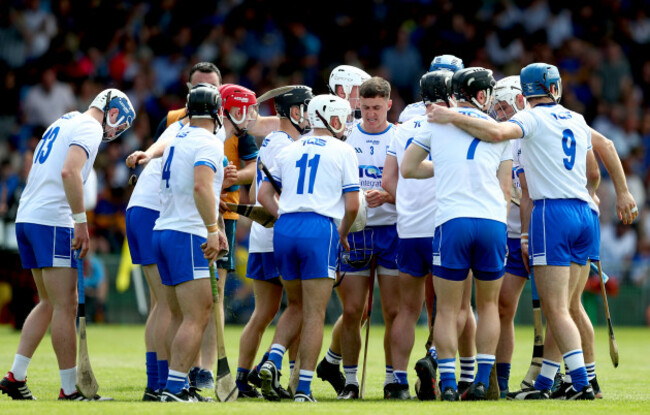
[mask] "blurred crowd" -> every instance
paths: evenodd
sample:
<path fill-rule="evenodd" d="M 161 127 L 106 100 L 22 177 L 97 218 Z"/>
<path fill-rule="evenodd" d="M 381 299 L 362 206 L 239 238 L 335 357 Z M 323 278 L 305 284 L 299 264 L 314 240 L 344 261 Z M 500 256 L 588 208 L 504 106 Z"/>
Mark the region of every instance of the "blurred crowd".
<path fill-rule="evenodd" d="M 650 0 L 563 1 L 555 0 L 506 0 L 454 2 L 450 0 L 364 0 L 316 2 L 245 0 L 227 0 L 198 2 L 117 0 L 109 2 L 93 0 L 9 0 L 0 2 L 0 215 L 6 224 L 0 232 L 0 245 L 5 245 L 19 197 L 29 171 L 33 150 L 47 125 L 69 110 L 85 110 L 96 93 L 109 86 L 124 90 L 138 111 L 135 125 L 121 139 L 102 148 L 96 162 L 99 195 L 93 218 L 98 253 L 119 253 L 125 236 L 124 213 L 130 193 L 128 171 L 123 161 L 128 153 L 149 145 L 158 124 L 168 110 L 184 105 L 189 68 L 198 61 L 213 61 L 223 73 L 224 82 L 238 83 L 260 93 L 285 84 L 305 84 L 324 94 L 329 71 L 338 64 L 351 64 L 388 79 L 393 87 L 393 108 L 389 116 L 393 122 L 405 105 L 418 99 L 418 81 L 435 55 L 450 53 L 463 58 L 466 66 L 481 66 L 493 69 L 496 78 L 519 73 L 520 68 L 534 61 L 551 62 L 560 68 L 563 81 L 563 105 L 584 114 L 589 123 L 613 141 L 621 157 L 631 191 L 641 210 L 640 218 L 632 227 L 618 224 L 613 188 L 604 169 L 601 187 L 602 259 L 610 276 L 641 285 L 650 280 L 650 208 L 648 203 L 650 148 Z M 261 108 L 262 116 L 274 113 L 271 105 Z"/>

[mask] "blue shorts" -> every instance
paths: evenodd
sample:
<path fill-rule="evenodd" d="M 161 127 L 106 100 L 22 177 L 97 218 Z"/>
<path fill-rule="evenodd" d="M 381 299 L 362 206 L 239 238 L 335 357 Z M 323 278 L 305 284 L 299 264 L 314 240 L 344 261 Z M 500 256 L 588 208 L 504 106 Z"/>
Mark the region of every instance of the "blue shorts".
<path fill-rule="evenodd" d="M 420 238 L 399 238 L 398 243 L 397 265 L 400 272 L 408 274 L 415 277 L 422 277 L 427 275 L 432 272 L 433 252 L 433 237 L 422 237 Z"/>
<path fill-rule="evenodd" d="M 263 253 L 250 253 L 248 260 L 246 277 L 253 280 L 266 281 L 275 283 L 280 276 L 278 268 L 276 264 L 273 252 L 265 252 Z"/>
<path fill-rule="evenodd" d="M 436 277 L 456 281 L 462 281 L 466 279 L 470 269 L 472 269 L 474 277 L 480 280 L 487 281 L 499 279 L 503 276 L 504 272 L 506 253 L 507 228 L 506 224 L 495 220 L 472 218 L 456 218 L 446 222 L 436 228 L 433 243 L 433 272 Z"/>
<path fill-rule="evenodd" d="M 600 228 L 599 217 L 597 211 L 591 210 L 593 217 L 593 227 L 594 237 L 592 238 L 592 242 L 588 257 L 590 261 L 596 262 L 600 260 L 599 251 L 600 253 Z"/>
<path fill-rule="evenodd" d="M 398 237 L 396 225 L 388 225 L 384 226 L 375 226 L 367 227 L 361 231 L 348 234 L 348 242 L 351 248 L 350 257 L 350 261 L 356 261 L 363 260 L 363 257 L 373 254 L 377 256 L 377 265 L 391 270 L 397 270 Z M 370 268 L 370 262 L 364 267 L 357 268 L 341 262 L 340 269 L 343 272 L 359 272 Z"/>
<path fill-rule="evenodd" d="M 594 231 L 593 214 L 587 203 L 577 199 L 543 199 L 534 201 L 529 229 L 530 237 L 529 251 L 532 265 L 537 266 L 569 266 L 572 262 L 581 265 L 585 265 L 591 252 L 595 235 Z"/>
<path fill-rule="evenodd" d="M 160 212 L 151 209 L 135 206 L 128 209 L 126 213 L 126 223 L 127 239 L 133 265 L 134 264 L 147 265 L 156 264 L 156 259 L 152 244 L 153 230 L 156 220 L 159 216 Z"/>
<path fill-rule="evenodd" d="M 507 241 L 508 252 L 507 257 L 507 261 L 505 267 L 505 272 L 510 274 L 524 278 L 529 279 L 529 275 L 525 267 L 522 256 L 521 247 L 521 243 L 520 239 L 516 238 L 508 238 Z"/>
<path fill-rule="evenodd" d="M 337 229 L 332 219 L 315 213 L 307 212 L 282 214 L 275 224 L 273 240 L 274 252 L 274 258 L 283 280 L 331 278 L 335 280 L 339 248 L 339 237 Z"/>
<path fill-rule="evenodd" d="M 226 237 L 228 241 L 229 249 L 226 255 L 216 262 L 218 268 L 225 269 L 228 271 L 235 271 L 235 257 L 234 253 L 236 249 L 236 237 L 235 239 L 237 220 L 231 219 L 224 219 L 225 231 Z"/>
<path fill-rule="evenodd" d="M 181 283 L 197 279 L 209 278 L 209 264 L 202 251 L 201 244 L 206 242 L 206 238 L 191 234 L 172 230 L 155 230 L 153 233 L 153 247 L 156 257 L 156 261 L 163 285 L 175 286 Z"/>
<path fill-rule="evenodd" d="M 74 232 L 73 228 L 42 225 L 30 223 L 16 223 L 16 235 L 19 252 L 23 268 L 27 269 L 57 267 L 68 268 L 77 268 L 77 262 L 71 247 Z"/>

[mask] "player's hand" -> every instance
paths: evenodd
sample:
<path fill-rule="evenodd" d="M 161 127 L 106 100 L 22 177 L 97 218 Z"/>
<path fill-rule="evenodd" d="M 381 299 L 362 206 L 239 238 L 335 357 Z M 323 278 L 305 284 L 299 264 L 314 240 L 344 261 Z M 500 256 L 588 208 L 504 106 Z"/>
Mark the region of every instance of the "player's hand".
<path fill-rule="evenodd" d="M 89 234 L 87 222 L 85 223 L 75 223 L 74 230 L 74 237 L 72 241 L 71 246 L 73 250 L 80 250 L 79 258 L 81 259 L 85 257 L 88 251 L 89 247 Z"/>
<path fill-rule="evenodd" d="M 238 182 L 238 174 L 237 167 L 232 163 L 234 162 L 229 162 L 228 166 L 224 167 L 224 180 L 222 185 L 222 189 L 228 188 L 232 186 Z"/>
<path fill-rule="evenodd" d="M 629 191 L 617 196 L 617 201 L 616 206 L 618 215 L 620 220 L 625 224 L 631 224 L 635 220 L 639 213 L 638 208 L 631 193 Z"/>
<path fill-rule="evenodd" d="M 231 210 L 227 208 L 226 201 L 227 193 L 223 193 L 220 195 L 219 206 L 219 211 L 222 215 L 225 211 L 226 212 Z"/>
<path fill-rule="evenodd" d="M 338 230 L 340 241 L 341 246 L 343 247 L 345 251 L 350 251 L 350 248 L 347 236 L 348 236 L 348 233 L 343 231 L 339 226 Z"/>
<path fill-rule="evenodd" d="M 521 242 L 521 256 L 526 270 L 529 275 L 530 275 L 531 271 L 529 261 L 529 241 L 527 240 L 522 239 Z"/>
<path fill-rule="evenodd" d="M 204 254 L 204 258 L 208 260 L 211 267 L 217 258 L 220 248 L 220 238 L 219 236 L 221 232 L 219 232 L 215 234 L 208 234 L 207 241 L 201 245 Z"/>
<path fill-rule="evenodd" d="M 389 197 L 387 192 L 380 190 L 373 189 L 365 192 L 366 201 L 369 208 L 375 208 L 380 206 L 387 202 Z"/>
<path fill-rule="evenodd" d="M 427 111 L 427 120 L 430 122 L 440 123 L 441 124 L 450 123 L 452 118 L 456 113 L 450 109 L 439 105 L 430 105 Z"/>
<path fill-rule="evenodd" d="M 142 165 L 148 163 L 151 159 L 151 155 L 145 152 L 141 151 L 135 151 L 127 157 L 126 162 L 127 167 L 133 169 L 138 165 Z"/>
<path fill-rule="evenodd" d="M 229 245 L 227 237 L 224 232 L 220 231 L 219 232 L 219 252 L 217 256 L 217 259 L 219 259 L 227 254 L 230 248 Z"/>

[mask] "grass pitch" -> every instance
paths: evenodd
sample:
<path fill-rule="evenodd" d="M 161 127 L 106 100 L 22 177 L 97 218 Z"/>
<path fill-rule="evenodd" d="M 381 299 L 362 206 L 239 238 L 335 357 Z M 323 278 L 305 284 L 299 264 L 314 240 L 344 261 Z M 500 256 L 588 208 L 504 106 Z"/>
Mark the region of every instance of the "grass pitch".
<path fill-rule="evenodd" d="M 381 396 L 384 378 L 383 326 L 372 326 L 365 401 L 336 401 L 332 388 L 315 377 L 313 385 L 313 393 L 319 404 L 272 403 L 263 401 L 184 405 L 140 402 L 146 382 L 145 367 L 144 326 L 89 326 L 88 331 L 89 351 L 92 365 L 100 387 L 99 394 L 115 398 L 117 402 L 57 402 L 60 385 L 57 366 L 49 335 L 44 340 L 32 360 L 28 373 L 28 383 L 38 402 L 11 401 L 6 395 L 0 395 L 0 410 L 2 414 L 47 414 L 51 413 L 116 414 L 158 414 L 167 413 L 182 414 L 203 411 L 237 414 L 277 413 L 303 415 L 306 409 L 312 414 L 353 414 L 370 413 L 377 415 L 404 413 L 412 414 L 438 412 L 447 414 L 490 413 L 553 413 L 589 415 L 600 413 L 633 414 L 650 413 L 650 388 L 647 380 L 650 367 L 650 329 L 615 327 L 620 356 L 620 367 L 614 370 L 609 358 L 606 328 L 597 328 L 596 334 L 597 371 L 599 382 L 605 393 L 605 399 L 593 402 L 544 401 L 540 402 L 460 402 L 452 403 L 411 401 L 407 402 L 384 401 Z M 510 383 L 511 390 L 517 389 L 529 365 L 532 348 L 533 332 L 532 327 L 516 327 L 516 344 Z M 0 325 L 0 373 L 10 369 L 19 339 L 19 333 Z M 236 371 L 239 336 L 243 327 L 226 328 L 227 349 L 231 368 Z M 410 361 L 409 380 L 412 386 L 416 379 L 412 366 L 423 354 L 427 331 L 419 326 L 416 336 L 416 345 Z M 322 355 L 327 349 L 331 328 L 326 328 Z M 269 331 L 262 341 L 263 348 L 268 346 L 272 335 Z M 288 364 L 285 359 L 283 383 L 288 382 Z M 204 395 L 213 396 L 213 392 L 204 391 Z"/>

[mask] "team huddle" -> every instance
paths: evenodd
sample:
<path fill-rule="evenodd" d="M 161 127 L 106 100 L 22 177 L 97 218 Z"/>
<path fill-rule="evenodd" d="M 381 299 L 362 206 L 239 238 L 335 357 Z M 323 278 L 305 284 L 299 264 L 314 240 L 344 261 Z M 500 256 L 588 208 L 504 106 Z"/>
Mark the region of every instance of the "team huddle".
<path fill-rule="evenodd" d="M 596 190 L 601 174 L 593 152 L 597 152 L 615 183 L 619 218 L 629 224 L 639 215 L 612 142 L 588 126 L 581 115 L 559 104 L 563 89 L 557 67 L 543 63 L 529 64 L 519 74 L 496 81 L 488 68 L 465 68 L 461 59 L 449 54 L 436 57 L 420 81 L 421 101 L 407 106 L 394 125 L 386 119 L 392 104 L 390 82 L 346 64 L 333 69 L 328 82 L 331 94 L 314 95 L 309 87 L 296 84 L 271 91 L 263 99 L 273 99 L 277 116 L 259 116 L 258 107 L 263 98 L 243 86 L 222 83 L 218 68 L 207 62 L 192 67 L 185 109 L 170 112 L 161 125 L 161 135 L 149 149 L 132 153 L 125 161 L 130 168 L 143 166 L 126 211 L 127 236 L 133 262 L 142 265 L 152 293 L 152 305 L 145 331 L 147 381 L 143 401 L 210 402 L 199 390 L 215 388 L 214 369 L 223 326 L 223 299 L 211 294 L 222 291 L 228 270 L 233 270 L 237 200 L 225 199 L 249 183 L 256 208 L 274 220 L 252 219 L 247 276 L 253 283 L 256 307 L 240 338 L 236 382 L 221 400 L 258 399 L 315 402 L 311 389 L 314 375 L 330 384 L 340 400 L 364 398 L 365 367 L 358 373 L 362 349 L 361 328 L 367 321 L 377 278 L 384 323 L 385 399 L 411 399 L 408 372 L 417 322 L 425 303 L 430 331 L 426 354 L 415 363 L 415 392 L 419 400 L 553 399 L 586 400 L 603 397 L 595 373 L 594 330 L 580 301 L 592 261 L 598 261 L 600 234 Z M 14 399 L 34 399 L 25 381 L 29 361 L 50 324 L 61 377 L 60 400 L 100 400 L 77 389 L 75 360 L 76 264 L 89 248 L 82 187 L 102 141 L 113 139 L 132 124 L 135 114 L 127 97 L 119 90 L 102 91 L 85 114 L 67 113 L 47 130 L 40 142 L 18 212 L 16 231 L 23 267 L 32 269 L 40 300 L 25 323 L 12 368 L 0 382 L 0 390 Z M 520 296 L 528 279 L 538 295 L 547 323 L 541 366 L 533 366 L 517 391 L 509 392 L 510 368 L 514 346 L 514 318 Z M 319 361 L 326 308 L 334 289 L 344 309 L 334 326 L 327 353 Z M 262 360 L 255 362 L 263 334 L 280 309 L 283 291 L 288 299 Z M 287 390 L 279 382 L 286 353 L 291 375 Z M 251 135 L 265 137 L 258 152 Z M 474 285 L 477 320 L 471 304 Z"/>

